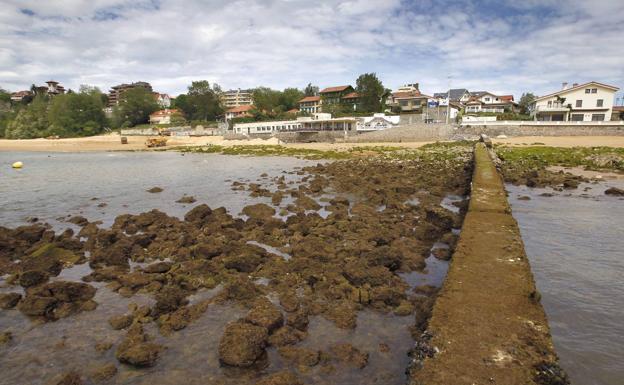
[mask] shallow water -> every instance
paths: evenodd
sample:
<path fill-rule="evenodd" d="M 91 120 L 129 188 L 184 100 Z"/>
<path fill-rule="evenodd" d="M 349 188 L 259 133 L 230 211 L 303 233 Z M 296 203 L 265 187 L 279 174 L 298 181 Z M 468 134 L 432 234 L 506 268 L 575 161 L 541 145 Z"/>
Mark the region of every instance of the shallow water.
<path fill-rule="evenodd" d="M 624 181 L 619 180 L 593 184 L 583 184 L 576 190 L 557 192 L 547 189 L 534 189 L 508 185 L 509 200 L 512 205 L 514 218 L 518 221 L 537 285 L 542 295 L 542 302 L 548 317 L 556 349 L 560 357 L 562 366 L 568 373 L 573 384 L 584 385 L 619 385 L 624 383 L 624 312 L 624 229 L 624 199 L 604 195 L 604 189 L 612 186 L 624 188 Z M 545 192 L 556 193 L 553 197 L 539 196 Z M 518 196 L 529 196 L 532 200 L 518 200 Z"/>
<path fill-rule="evenodd" d="M 64 221 L 67 216 L 82 215 L 91 221 L 102 220 L 102 226 L 110 226 L 116 216 L 126 213 L 141 213 L 155 208 L 180 218 L 195 205 L 205 203 L 214 208 L 223 206 L 236 216 L 246 205 L 261 202 L 270 203 L 270 198 L 251 198 L 248 191 L 232 191 L 231 181 L 258 182 L 285 175 L 288 182 L 297 182 L 302 176 L 283 173 L 299 167 L 318 163 L 286 157 L 241 157 L 210 154 L 148 153 L 88 153 L 82 154 L 0 153 L 0 226 L 12 227 L 24 224 L 32 217 L 51 224 L 58 230 L 74 226 Z M 152 369 L 136 369 L 118 363 L 114 356 L 117 345 L 126 332 L 112 330 L 108 323 L 109 317 L 126 313 L 130 304 L 151 304 L 154 300 L 144 294 L 125 299 L 99 283 L 90 283 L 98 289 L 94 299 L 99 305 L 96 310 L 40 325 L 34 324 L 17 310 L 0 311 L 0 331 L 12 331 L 14 341 L 0 352 L 0 384 L 44 384 L 51 376 L 74 369 L 85 375 L 96 365 L 114 363 L 120 372 L 107 384 L 253 384 L 261 375 L 294 366 L 285 361 L 274 348 L 269 348 L 267 366 L 259 370 L 239 370 L 223 368 L 218 361 L 218 345 L 226 324 L 244 315 L 244 309 L 231 305 L 210 305 L 205 313 L 186 328 L 166 337 L 160 335 L 153 324 L 145 328 L 147 332 L 167 348 Z M 413 315 L 402 317 L 365 310 L 358 313 L 357 329 L 344 331 L 320 316 L 311 317 L 307 338 L 297 346 L 326 351 L 331 344 L 349 343 L 370 355 L 369 364 L 361 370 L 333 362 L 334 370 L 318 367 L 297 371 L 306 384 L 336 383 L 345 384 L 403 384 L 406 380 L 405 370 L 410 360 L 406 353 L 414 345 L 408 328 L 414 321 Z M 402 275 L 412 287 L 424 284 L 441 285 L 449 263 L 430 257 L 427 261 L 427 272 Z M 55 279 L 78 281 L 92 271 L 86 263 L 66 269 Z M 220 291 L 218 287 L 196 293 L 189 298 L 191 304 L 208 299 Z M 331 194 L 316 198 L 322 207 L 318 213 L 325 218 L 330 213 L 326 209 Z M 98 353 L 94 344 L 107 340 L 114 344 L 110 350 Z M 193 204 L 176 204 L 183 195 L 192 195 L 198 200 Z M 10 287 L 0 278 L 0 291 L 21 291 L 20 287 Z M 261 246 L 287 259 L 291 256 L 265 244 Z M 9 165 L 16 160 L 24 162 L 24 169 L 12 170 Z M 155 186 L 164 188 L 162 193 L 149 193 L 145 190 Z M 293 201 L 287 195 L 279 207 L 284 207 Z M 132 262 L 133 271 L 145 264 Z M 257 284 L 266 285 L 268 280 L 259 278 Z M 388 345 L 391 350 L 382 349 L 380 344 Z"/>

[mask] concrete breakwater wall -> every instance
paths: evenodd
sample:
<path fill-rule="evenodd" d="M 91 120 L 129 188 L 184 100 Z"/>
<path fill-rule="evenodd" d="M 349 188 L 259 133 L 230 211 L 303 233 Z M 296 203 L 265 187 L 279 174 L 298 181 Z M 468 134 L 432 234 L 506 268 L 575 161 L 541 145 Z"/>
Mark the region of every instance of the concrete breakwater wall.
<path fill-rule="evenodd" d="M 511 215 L 503 183 L 484 145 L 480 143 L 475 150 L 475 163 L 470 204 L 445 283 L 438 296 L 426 331 L 416 346 L 413 365 L 410 369 L 410 381 L 411 385 L 514 384 L 567 384 L 566 376 L 560 368 L 553 346 L 545 313 L 539 301 L 540 296 L 536 289 L 517 223 Z"/>
<path fill-rule="evenodd" d="M 461 135 L 476 135 L 485 134 L 492 137 L 500 135 L 513 136 L 617 136 L 624 135 L 624 125 L 580 125 L 576 124 L 566 125 L 560 125 L 505 125 L 481 126 L 477 125 L 471 126 L 461 126 L 456 130 L 456 134 Z"/>

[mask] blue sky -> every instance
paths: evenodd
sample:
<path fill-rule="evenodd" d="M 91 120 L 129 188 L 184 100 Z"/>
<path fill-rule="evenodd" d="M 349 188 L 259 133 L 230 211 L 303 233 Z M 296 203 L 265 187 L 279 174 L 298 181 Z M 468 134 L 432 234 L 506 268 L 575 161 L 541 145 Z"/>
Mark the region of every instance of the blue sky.
<path fill-rule="evenodd" d="M 4 0 L 0 12 L 0 87 L 14 91 L 52 79 L 76 90 L 80 84 L 96 85 L 105 90 L 118 83 L 142 80 L 150 82 L 156 90 L 176 95 L 184 91 L 192 80 L 206 79 L 227 88 L 244 88 L 262 85 L 276 88 L 303 87 L 309 82 L 321 87 L 352 83 L 362 72 L 376 72 L 386 86 L 393 89 L 405 83 L 420 82 L 422 92 L 431 94 L 452 87 L 519 95 L 527 91 L 543 94 L 558 90 L 562 82 L 584 82 L 592 79 L 624 88 L 624 0 L 526 0 L 520 1 L 486 0 L 479 1 L 323 0 L 55 0 Z"/>

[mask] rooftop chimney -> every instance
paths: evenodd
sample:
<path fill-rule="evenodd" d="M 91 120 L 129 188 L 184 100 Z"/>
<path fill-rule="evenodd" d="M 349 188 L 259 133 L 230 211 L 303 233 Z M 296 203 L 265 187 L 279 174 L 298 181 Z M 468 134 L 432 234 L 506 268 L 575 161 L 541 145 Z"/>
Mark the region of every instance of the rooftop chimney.
<path fill-rule="evenodd" d="M 562 90 L 568 89 L 567 88 L 568 84 L 567 82 L 563 82 L 562 85 Z"/>
<path fill-rule="evenodd" d="M 578 83 L 573 83 L 573 87 L 577 87 L 578 85 Z"/>

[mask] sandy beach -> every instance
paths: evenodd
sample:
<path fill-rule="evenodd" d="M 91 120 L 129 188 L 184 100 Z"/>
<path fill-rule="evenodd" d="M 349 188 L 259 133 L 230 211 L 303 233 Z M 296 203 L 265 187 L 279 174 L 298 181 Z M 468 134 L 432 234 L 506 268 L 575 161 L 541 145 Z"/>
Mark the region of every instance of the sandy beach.
<path fill-rule="evenodd" d="M 60 139 L 32 139 L 16 140 L 0 139 L 0 151 L 20 151 L 67 152 L 114 151 L 126 151 L 147 150 L 145 143 L 146 137 L 128 136 L 128 144 L 122 144 L 118 134 L 112 134 L 89 137 Z M 329 143 L 284 143 L 275 138 L 266 139 L 232 140 L 226 140 L 221 136 L 206 136 L 204 137 L 170 137 L 167 144 L 167 148 L 182 146 L 199 146 L 211 144 L 224 146 L 245 145 L 281 145 L 293 148 L 324 150 L 347 150 L 354 147 L 373 146 L 390 146 L 410 148 L 418 148 L 433 141 L 411 142 Z M 624 136 L 588 136 L 552 137 L 531 136 L 527 137 L 512 137 L 504 139 L 493 139 L 494 143 L 506 144 L 516 146 L 529 145 L 537 143 L 549 146 L 563 147 L 592 146 L 624 147 Z"/>

